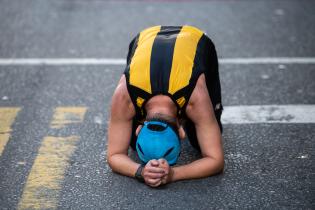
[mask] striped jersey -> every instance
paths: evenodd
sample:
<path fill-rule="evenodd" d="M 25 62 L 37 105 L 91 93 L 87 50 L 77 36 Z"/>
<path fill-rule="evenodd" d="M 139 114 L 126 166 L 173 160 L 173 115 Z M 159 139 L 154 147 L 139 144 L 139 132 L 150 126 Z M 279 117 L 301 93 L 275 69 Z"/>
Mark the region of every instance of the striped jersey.
<path fill-rule="evenodd" d="M 168 95 L 177 106 L 179 115 L 181 115 L 187 104 L 194 88 L 199 77 L 207 68 L 205 60 L 205 48 L 210 39 L 200 30 L 191 26 L 186 25 L 184 26 L 156 26 L 148 28 L 142 31 L 131 41 L 127 58 L 127 65 L 124 73 L 126 77 L 127 88 L 136 111 L 136 118 L 141 121 L 145 116 L 144 104 L 152 97 L 158 95 Z"/>

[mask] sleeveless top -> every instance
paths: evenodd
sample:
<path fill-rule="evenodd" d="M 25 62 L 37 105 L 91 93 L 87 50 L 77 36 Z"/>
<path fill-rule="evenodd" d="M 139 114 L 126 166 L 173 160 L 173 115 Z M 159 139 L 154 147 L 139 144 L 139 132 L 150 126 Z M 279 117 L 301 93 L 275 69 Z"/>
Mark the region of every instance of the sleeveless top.
<path fill-rule="evenodd" d="M 140 32 L 130 43 L 127 59 L 127 65 L 124 72 L 126 79 L 127 89 L 136 110 L 136 118 L 139 122 L 144 119 L 146 114 L 144 107 L 146 102 L 155 95 L 168 95 L 176 105 L 179 116 L 183 115 L 186 106 L 199 77 L 207 68 L 205 60 L 205 48 L 208 43 L 206 39 L 210 39 L 200 30 L 191 26 L 186 25 L 184 26 L 156 26 L 148 28 Z"/>

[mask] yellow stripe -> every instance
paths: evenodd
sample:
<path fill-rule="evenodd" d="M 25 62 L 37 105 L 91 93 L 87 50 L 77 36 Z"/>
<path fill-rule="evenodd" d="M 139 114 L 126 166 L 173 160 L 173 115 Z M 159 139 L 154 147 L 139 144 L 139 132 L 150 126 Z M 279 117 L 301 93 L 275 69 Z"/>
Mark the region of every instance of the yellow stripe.
<path fill-rule="evenodd" d="M 145 100 L 143 98 L 139 97 L 138 96 L 136 100 L 137 106 L 141 108 L 143 103 Z"/>
<path fill-rule="evenodd" d="M 0 110 L 0 157 L 6 145 L 9 140 L 10 136 L 10 132 L 12 131 L 11 127 L 17 115 L 20 110 L 20 108 L 12 107 L 1 107 Z"/>
<path fill-rule="evenodd" d="M 183 26 L 183 27 L 177 37 L 174 50 L 172 66 L 169 83 L 169 87 L 168 91 L 171 95 L 175 93 L 189 84 L 189 81 L 191 77 L 194 60 L 197 46 L 200 39 L 203 34 L 203 32 L 196 28 L 191 26 Z"/>
<path fill-rule="evenodd" d="M 87 109 L 86 107 L 57 107 L 55 110 L 53 118 L 53 120 L 51 123 L 51 128 L 62 128 L 69 124 L 80 123 L 83 121 L 85 113 L 86 113 Z"/>
<path fill-rule="evenodd" d="M 161 26 L 156 26 L 147 29 L 141 32 L 139 36 L 138 45 L 136 49 L 130 65 L 130 84 L 139 88 L 149 93 L 152 93 L 151 89 L 150 74 L 150 64 L 152 47 L 157 34 L 160 30 Z"/>
<path fill-rule="evenodd" d="M 186 101 L 185 97 L 183 96 L 175 101 L 177 102 L 177 103 L 180 107 L 181 109 L 183 107 Z"/>
<path fill-rule="evenodd" d="M 57 209 L 58 198 L 61 187 L 61 183 L 64 178 L 65 169 L 68 167 L 70 158 L 75 149 L 75 145 L 79 138 L 78 136 L 60 137 L 56 137 L 48 136 L 44 138 L 44 139 L 40 148 L 39 153 L 33 165 L 24 188 L 23 194 L 18 206 L 18 209 Z"/>

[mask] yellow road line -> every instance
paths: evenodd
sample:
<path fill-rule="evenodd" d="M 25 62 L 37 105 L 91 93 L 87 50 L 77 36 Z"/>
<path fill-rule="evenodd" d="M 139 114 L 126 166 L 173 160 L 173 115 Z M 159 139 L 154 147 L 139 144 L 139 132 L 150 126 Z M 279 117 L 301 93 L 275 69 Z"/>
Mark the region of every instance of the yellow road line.
<path fill-rule="evenodd" d="M 56 209 L 57 207 L 58 199 L 62 181 L 63 181 L 65 171 L 69 164 L 69 160 L 76 147 L 75 143 L 79 140 L 79 136 L 59 137 L 48 136 L 44 138 L 44 139 L 40 148 L 39 153 L 34 163 L 30 173 L 27 180 L 23 193 L 22 197 L 19 203 L 18 209 Z"/>
<path fill-rule="evenodd" d="M 62 128 L 69 124 L 80 123 L 83 121 L 85 113 L 86 113 L 87 109 L 86 107 L 57 107 L 55 110 L 53 118 L 53 120 L 51 123 L 51 128 L 56 128 L 54 129 Z"/>
<path fill-rule="evenodd" d="M 66 170 L 69 165 L 69 161 L 76 148 L 76 144 L 79 140 L 79 136 L 58 137 L 50 136 L 46 136 L 43 141 L 33 165 L 24 188 L 23 194 L 18 206 L 18 209 L 56 209 L 57 207 L 59 194 L 62 187 L 62 183 L 64 179 L 64 175 Z M 71 124 L 75 124 L 83 122 L 87 107 L 57 107 L 54 112 L 53 118 L 50 127 L 54 129 L 59 129 Z"/>
<path fill-rule="evenodd" d="M 13 123 L 17 115 L 20 110 L 20 108 L 14 107 L 0 107 L 0 157 L 6 145 L 9 140 L 10 136 L 10 132 L 12 131 L 11 126 Z"/>

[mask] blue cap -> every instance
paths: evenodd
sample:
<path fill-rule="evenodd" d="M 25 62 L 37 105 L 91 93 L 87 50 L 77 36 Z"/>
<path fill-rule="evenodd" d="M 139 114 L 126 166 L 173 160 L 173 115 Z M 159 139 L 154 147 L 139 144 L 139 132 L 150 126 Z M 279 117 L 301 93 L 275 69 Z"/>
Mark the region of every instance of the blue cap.
<path fill-rule="evenodd" d="M 136 146 L 136 148 L 139 158 L 144 164 L 153 159 L 158 159 L 163 158 L 167 160 L 169 165 L 175 165 L 180 154 L 180 150 L 181 146 L 180 144 L 180 140 L 176 131 L 172 126 L 165 122 L 154 120 L 152 121 L 145 122 L 138 135 Z"/>

